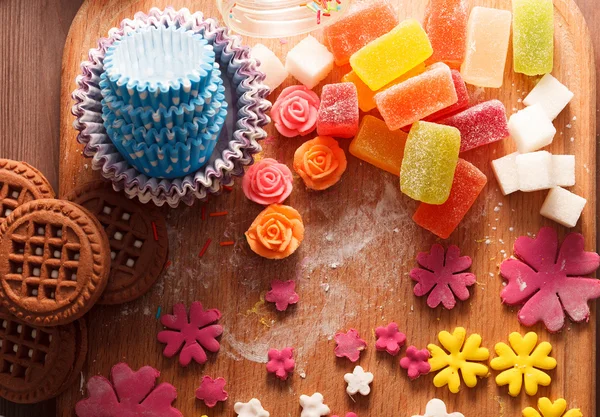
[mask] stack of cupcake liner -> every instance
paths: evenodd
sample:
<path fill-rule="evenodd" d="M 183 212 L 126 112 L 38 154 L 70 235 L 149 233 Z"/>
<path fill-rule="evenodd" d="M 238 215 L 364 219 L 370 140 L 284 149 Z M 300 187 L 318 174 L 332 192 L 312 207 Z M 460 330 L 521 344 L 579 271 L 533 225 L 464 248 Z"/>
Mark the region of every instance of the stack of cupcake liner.
<path fill-rule="evenodd" d="M 205 199 L 212 194 L 220 194 L 224 185 L 232 185 L 234 177 L 243 175 L 244 167 L 253 163 L 253 155 L 262 150 L 258 142 L 267 136 L 262 127 L 270 122 L 267 113 L 272 105 L 266 98 L 270 90 L 263 83 L 265 75 L 258 70 L 258 63 L 250 57 L 249 48 L 242 45 L 239 36 L 231 35 L 226 27 L 220 27 L 214 19 L 204 19 L 201 13 L 190 13 L 188 9 L 175 10 L 169 7 L 163 11 L 153 7 L 148 14 L 137 13 L 132 20 L 126 19 L 122 21 L 120 27 L 111 29 L 108 38 L 99 39 L 98 47 L 90 50 L 89 60 L 81 64 L 82 73 L 76 80 L 79 88 L 72 93 L 75 101 L 72 111 L 76 118 L 73 126 L 79 131 L 78 141 L 85 145 L 84 154 L 92 158 L 92 167 L 100 171 L 103 176 L 111 181 L 116 191 L 123 191 L 130 197 L 161 206 L 166 203 L 174 208 L 181 203 L 190 205 L 197 199 Z M 216 60 L 222 72 L 225 90 L 224 94 L 230 110 L 223 128 L 208 163 L 196 171 L 179 178 L 167 179 L 154 177 L 140 172 L 120 153 L 107 134 L 102 116 L 102 98 L 100 83 L 104 68 L 103 62 L 107 51 L 114 42 L 121 39 L 128 34 L 149 26 L 181 28 L 203 36 L 213 48 Z"/>

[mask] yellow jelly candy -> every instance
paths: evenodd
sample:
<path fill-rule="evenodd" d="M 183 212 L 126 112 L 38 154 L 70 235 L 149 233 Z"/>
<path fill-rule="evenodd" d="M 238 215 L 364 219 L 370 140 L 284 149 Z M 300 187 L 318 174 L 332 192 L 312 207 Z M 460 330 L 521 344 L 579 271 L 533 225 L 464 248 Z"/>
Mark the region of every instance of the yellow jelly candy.
<path fill-rule="evenodd" d="M 473 361 L 486 361 L 489 357 L 489 353 L 488 349 L 480 347 L 482 341 L 481 336 L 477 334 L 473 334 L 466 338 L 466 330 L 461 327 L 457 327 L 451 335 L 448 331 L 443 331 L 438 334 L 438 338 L 443 349 L 434 344 L 429 344 L 427 347 L 431 354 L 429 361 L 431 368 L 431 372 L 439 371 L 434 378 L 433 383 L 438 388 L 448 385 L 450 392 L 454 393 L 458 393 L 460 386 L 460 380 L 459 371 L 463 378 L 466 385 L 471 388 L 477 385 L 477 376 L 482 377 L 487 376 L 488 372 L 487 366 Z"/>
<path fill-rule="evenodd" d="M 532 76 L 546 74 L 552 72 L 553 67 L 554 35 L 554 9 L 552 0 L 513 0 L 513 63 L 515 72 Z"/>
<path fill-rule="evenodd" d="M 496 383 L 500 386 L 509 385 L 509 394 L 514 397 L 519 394 L 524 380 L 525 382 L 525 390 L 528 395 L 535 395 L 538 390 L 538 385 L 547 386 L 550 384 L 551 380 L 550 376 L 539 369 L 550 370 L 555 368 L 557 364 L 555 359 L 548 356 L 552 349 L 551 343 L 543 342 L 536 347 L 538 337 L 536 333 L 532 332 L 528 332 L 525 336 L 521 336 L 518 332 L 514 332 L 509 335 L 509 340 L 510 346 L 502 342 L 495 345 L 495 349 L 498 356 L 490 362 L 491 369 L 503 371 L 496 378 Z"/>
<path fill-rule="evenodd" d="M 432 55 L 433 50 L 426 33 L 416 19 L 406 19 L 395 28 L 386 34 L 374 40 L 353 54 L 350 59 L 350 64 L 353 70 L 371 90 L 378 90 L 423 62 Z"/>
<path fill-rule="evenodd" d="M 356 74 L 353 70 L 343 76 L 341 80 L 343 82 L 351 82 L 357 87 L 359 106 L 362 111 L 367 112 L 375 108 L 376 106 L 374 99 L 375 94 L 392 86 L 420 74 L 425 71 L 425 63 L 421 63 L 400 77 L 376 91 L 371 90 Z"/>
<path fill-rule="evenodd" d="M 387 171 L 395 175 L 399 175 L 402 162 L 407 134 L 401 131 L 390 131 L 384 121 L 369 115 L 365 115 L 359 128 L 359 132 L 352 141 L 349 148 L 351 154 L 377 167 Z"/>
<path fill-rule="evenodd" d="M 400 176 L 401 191 L 413 199 L 427 203 L 437 205 L 443 204 L 449 197 L 457 163 L 461 140 L 460 133 L 457 128 L 421 121 L 413 124 L 406 142 Z"/>
<path fill-rule="evenodd" d="M 579 409 L 570 409 L 565 413 L 567 405 L 566 401 L 561 398 L 552 403 L 547 397 L 541 397 L 538 401 L 538 407 L 540 412 L 531 407 L 525 408 L 522 413 L 523 417 L 582 417 L 583 415 Z"/>

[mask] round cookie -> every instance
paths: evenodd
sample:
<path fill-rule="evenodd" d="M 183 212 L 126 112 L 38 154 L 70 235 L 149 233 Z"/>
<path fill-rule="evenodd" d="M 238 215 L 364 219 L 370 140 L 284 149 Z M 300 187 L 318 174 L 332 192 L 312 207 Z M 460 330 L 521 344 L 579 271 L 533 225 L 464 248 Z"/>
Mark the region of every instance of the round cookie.
<path fill-rule="evenodd" d="M 27 163 L 4 159 L 0 159 L 0 222 L 10 215 L 16 208 L 30 201 L 38 199 L 47 199 L 55 197 L 55 193 L 46 178 L 36 169 Z"/>
<path fill-rule="evenodd" d="M 68 201 L 43 199 L 32 201 L 21 206 L 0 226 L 0 301 L 13 315 L 27 323 L 38 326 L 53 326 L 72 322 L 87 312 L 99 299 L 107 283 L 110 270 L 110 252 L 107 238 L 101 224 L 84 208 Z"/>
<path fill-rule="evenodd" d="M 86 323 L 85 318 L 81 318 L 73 322 L 75 330 L 75 350 L 74 361 L 70 369 L 66 379 L 56 391 L 53 396 L 58 396 L 80 379 L 80 375 L 87 356 L 88 342 L 87 324 Z"/>
<path fill-rule="evenodd" d="M 168 239 L 165 219 L 157 209 L 148 205 L 143 205 L 113 191 L 110 184 L 104 181 L 94 181 L 72 191 L 66 198 L 84 207 L 97 217 L 103 226 L 109 239 L 111 254 L 111 272 L 107 286 L 99 302 L 101 304 L 117 304 L 131 301 L 146 293 L 161 273 L 167 260 L 168 252 Z"/>
<path fill-rule="evenodd" d="M 69 377 L 76 357 L 76 327 L 72 324 L 47 328 L 30 325 L 14 317 L 6 309 L 0 308 L 0 397 L 16 403 L 36 403 L 56 396 L 57 391 Z"/>

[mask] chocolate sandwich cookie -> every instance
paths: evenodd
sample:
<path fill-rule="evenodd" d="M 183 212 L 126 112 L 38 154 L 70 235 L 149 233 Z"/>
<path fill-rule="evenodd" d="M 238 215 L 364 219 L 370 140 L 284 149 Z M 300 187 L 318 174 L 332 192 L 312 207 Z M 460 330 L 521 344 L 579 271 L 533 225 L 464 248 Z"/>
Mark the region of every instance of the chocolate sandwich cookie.
<path fill-rule="evenodd" d="M 56 197 L 54 191 L 47 180 L 38 170 L 26 163 L 5 159 L 0 159 L 0 222 L 10 215 L 16 208 L 30 201 L 38 199 L 48 199 Z"/>
<path fill-rule="evenodd" d="M 82 316 L 97 302 L 106 286 L 110 270 L 110 251 L 107 237 L 102 226 L 90 212 L 78 205 L 67 201 L 43 199 L 29 202 L 17 208 L 0 226 L 0 301 L 10 313 L 27 323 L 38 326 L 52 326 L 69 323 Z"/>
<path fill-rule="evenodd" d="M 110 242 L 111 272 L 107 286 L 99 302 L 101 304 L 116 304 L 131 301 L 145 294 L 159 276 L 167 260 L 168 252 L 168 240 L 165 219 L 157 209 L 148 205 L 143 205 L 113 191 L 110 184 L 104 181 L 94 181 L 72 191 L 66 198 L 84 207 L 97 217 L 105 230 Z"/>
<path fill-rule="evenodd" d="M 5 308 L 0 308 L 0 397 L 19 403 L 36 403 L 54 397 L 70 376 L 77 356 L 76 351 L 77 332 L 74 324 L 68 324 L 63 326 L 49 327 L 32 326 L 14 317 Z"/>

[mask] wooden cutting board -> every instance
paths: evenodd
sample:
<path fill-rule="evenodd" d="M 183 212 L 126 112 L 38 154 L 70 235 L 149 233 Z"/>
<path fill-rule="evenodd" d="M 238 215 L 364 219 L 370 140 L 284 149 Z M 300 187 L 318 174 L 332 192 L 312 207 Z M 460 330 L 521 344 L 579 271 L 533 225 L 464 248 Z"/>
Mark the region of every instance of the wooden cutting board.
<path fill-rule="evenodd" d="M 457 396 L 433 386 L 431 374 L 410 382 L 394 357 L 374 351 L 373 328 L 396 320 L 410 343 L 420 348 L 437 341 L 437 333 L 460 325 L 483 336 L 483 345 L 493 351 L 494 343 L 507 340 L 509 332 L 533 330 L 554 346 L 553 354 L 558 362 L 550 388 L 540 388 L 538 396 L 565 397 L 571 407 L 580 407 L 586 417 L 595 411 L 595 314 L 588 324 L 568 324 L 561 333 L 552 335 L 540 326 L 528 330 L 517 323 L 516 309 L 501 305 L 499 294 L 503 285 L 497 269 L 518 236 L 537 232 L 541 226 L 551 225 L 563 236 L 568 231 L 538 214 L 546 192 L 502 196 L 490 168 L 490 161 L 515 150 L 510 139 L 463 155 L 488 175 L 488 185 L 455 233 L 444 243 L 460 245 L 463 253 L 472 257 L 477 283 L 471 290 L 471 298 L 451 311 L 427 308 L 424 298 L 415 298 L 408 272 L 416 266 L 415 256 L 439 240 L 411 222 L 416 203 L 399 193 L 398 178 L 349 156 L 348 170 L 339 184 L 325 192 L 308 192 L 298 177 L 288 203 L 303 213 L 307 238 L 294 256 L 279 262 L 260 259 L 250 251 L 242 234 L 262 208 L 246 200 L 237 181 L 234 190 L 205 204 L 207 212 L 228 211 L 229 215 L 201 220 L 201 204 L 164 211 L 168 219 L 172 265 L 147 295 L 127 305 L 94 308 L 89 315 L 90 354 L 82 375 L 82 385 L 93 375 L 108 375 L 113 365 L 124 360 L 135 369 L 148 364 L 161 370 L 160 382 L 171 382 L 179 392 L 175 405 L 186 416 L 233 416 L 233 403 L 258 397 L 274 417 L 299 415 L 298 395 L 321 392 L 334 414 L 343 415 L 351 409 L 361 417 L 423 414 L 428 399 L 442 397 L 452 411 L 461 411 L 467 416 L 519 416 L 524 406 L 536 404 L 537 397 L 509 397 L 506 387 L 498 388 L 494 382 L 495 372 L 472 389 L 463 388 Z M 584 233 L 588 250 L 596 249 L 595 126 L 595 69 L 589 32 L 581 13 L 571 0 L 555 0 L 555 76 L 575 92 L 575 98 L 554 122 L 558 132 L 549 150 L 557 154 L 576 154 L 578 183 L 572 190 L 589 200 L 576 231 Z M 79 67 L 87 52 L 109 29 L 137 11 L 169 5 L 203 11 L 206 16 L 219 17 L 214 1 L 149 0 L 87 0 L 73 22 L 65 47 L 63 63 L 60 180 L 60 195 L 99 175 L 83 157 L 72 124 L 70 96 Z M 223 312 L 222 350 L 205 364 L 181 368 L 176 359 L 163 358 L 156 334 L 162 328 L 155 316 L 159 307 L 168 313 L 175 302 L 191 303 L 196 300 Z M 354 364 L 334 357 L 334 333 L 355 327 L 370 345 L 358 363 L 376 375 L 371 396 L 350 398 L 345 392 L 344 373 L 352 371 Z M 512 73 L 510 52 L 503 89 L 470 89 L 474 99 L 499 98 L 511 113 L 522 107 L 521 99 L 530 91 L 537 79 Z M 295 279 L 301 302 L 283 314 L 262 301 L 271 279 Z M 297 370 L 288 382 L 280 382 L 267 375 L 264 364 L 268 348 L 279 348 L 295 346 Z M 209 411 L 193 395 L 203 375 L 226 377 L 230 400 Z M 282 138 L 269 126 L 274 139 L 265 144 L 264 156 L 275 157 L 291 166 L 293 153 L 303 140 Z M 58 400 L 59 416 L 73 416 L 73 406 L 85 391 L 76 385 Z M 422 17 L 425 0 L 395 1 L 400 18 Z M 261 41 L 282 57 L 301 37 Z M 510 0 L 475 0 L 473 4 L 510 10 Z M 337 81 L 350 69 L 338 66 L 321 85 Z M 214 241 L 201 259 L 197 254 L 208 238 Z M 218 241 L 235 240 L 234 247 L 220 247 Z M 245 38 L 249 46 L 260 40 Z M 345 150 L 350 140 L 339 140 Z M 291 76 L 284 86 L 295 83 Z M 270 98 L 277 98 L 280 88 Z"/>

